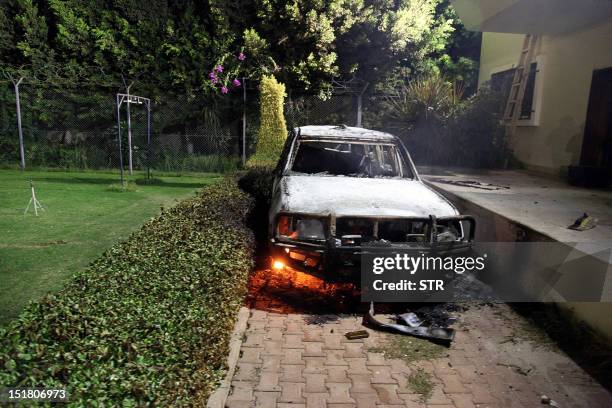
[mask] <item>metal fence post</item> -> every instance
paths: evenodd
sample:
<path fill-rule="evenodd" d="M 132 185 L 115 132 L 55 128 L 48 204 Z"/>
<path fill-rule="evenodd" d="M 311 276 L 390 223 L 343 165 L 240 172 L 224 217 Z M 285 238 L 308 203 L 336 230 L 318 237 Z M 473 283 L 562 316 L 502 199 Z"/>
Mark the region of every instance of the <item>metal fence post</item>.
<path fill-rule="evenodd" d="M 120 113 L 120 107 L 121 103 L 119 99 L 119 95 L 117 95 L 116 98 L 117 115 L 118 135 L 119 158 L 120 166 L 120 174 L 121 184 L 123 187 L 125 186 L 124 179 L 123 165 L 122 150 L 121 136 Z"/>
<path fill-rule="evenodd" d="M 21 115 L 20 104 L 20 99 L 19 86 L 23 79 L 23 76 L 17 81 L 12 81 L 14 86 L 16 101 L 16 108 L 18 128 L 19 139 L 20 159 L 20 166 L 22 171 L 25 170 L 25 162 L 24 143 L 23 136 Z"/>
<path fill-rule="evenodd" d="M 147 179 L 150 179 L 150 171 L 152 155 L 151 138 L 150 130 L 151 124 L 151 103 L 149 99 L 147 102 Z"/>
<path fill-rule="evenodd" d="M 243 83 L 242 81 L 243 89 L 243 107 L 242 128 L 242 161 L 243 167 L 246 163 L 246 108 L 246 80 L 243 76 Z"/>
<path fill-rule="evenodd" d="M 128 158 L 129 174 L 131 175 L 133 174 L 132 153 L 132 141 L 131 122 L 130 105 L 131 101 L 130 96 L 130 88 L 128 85 L 127 90 L 127 102 L 126 100 L 127 108 L 127 115 L 128 137 Z"/>

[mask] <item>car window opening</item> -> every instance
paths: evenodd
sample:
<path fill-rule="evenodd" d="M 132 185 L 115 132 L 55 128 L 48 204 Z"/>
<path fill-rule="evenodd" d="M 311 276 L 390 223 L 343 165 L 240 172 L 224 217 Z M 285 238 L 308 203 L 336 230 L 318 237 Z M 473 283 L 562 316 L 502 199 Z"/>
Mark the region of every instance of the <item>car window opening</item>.
<path fill-rule="evenodd" d="M 291 170 L 298 173 L 341 176 L 364 177 L 394 177 L 413 178 L 412 173 L 406 165 L 396 146 L 392 144 L 381 144 L 347 143 L 312 141 L 302 141 L 299 145 Z"/>

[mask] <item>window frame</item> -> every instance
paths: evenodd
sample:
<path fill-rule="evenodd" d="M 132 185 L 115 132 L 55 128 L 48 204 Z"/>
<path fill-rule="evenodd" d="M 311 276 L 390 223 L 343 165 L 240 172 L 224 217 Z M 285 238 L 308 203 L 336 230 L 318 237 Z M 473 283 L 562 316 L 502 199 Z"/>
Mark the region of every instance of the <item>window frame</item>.
<path fill-rule="evenodd" d="M 533 91 L 531 116 L 529 118 L 519 119 L 517 122 L 517 126 L 522 127 L 531 127 L 540 125 L 542 107 L 543 93 L 543 76 L 545 64 L 545 60 L 543 56 L 537 55 L 532 63 L 536 63 L 534 87 Z M 494 67 L 490 73 L 489 81 L 491 81 L 493 75 L 509 70 L 516 69 L 517 63 L 512 64 L 507 64 Z M 507 101 L 503 101 L 502 113 L 506 106 Z"/>

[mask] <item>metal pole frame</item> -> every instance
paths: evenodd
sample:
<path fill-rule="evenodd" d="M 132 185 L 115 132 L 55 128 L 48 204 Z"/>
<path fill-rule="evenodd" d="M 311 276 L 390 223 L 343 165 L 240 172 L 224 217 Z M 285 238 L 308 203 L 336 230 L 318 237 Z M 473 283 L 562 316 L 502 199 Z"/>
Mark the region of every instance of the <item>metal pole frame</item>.
<path fill-rule="evenodd" d="M 120 120 L 121 122 L 120 108 L 124 98 L 125 97 L 117 93 L 116 98 L 117 117 L 118 133 L 118 145 L 119 151 L 120 173 L 120 178 L 122 187 L 125 187 L 124 176 L 122 149 L 121 134 L 121 127 Z"/>
<path fill-rule="evenodd" d="M 147 99 L 146 103 L 147 109 L 147 179 L 150 179 L 150 171 L 152 155 L 151 136 L 150 132 L 151 124 L 151 105 L 150 100 Z"/>
<path fill-rule="evenodd" d="M 20 99 L 19 86 L 25 77 L 18 78 L 20 79 L 16 81 L 11 77 L 11 82 L 13 83 L 16 101 L 16 109 L 19 141 L 20 163 L 20 167 L 23 172 L 25 169 L 25 161 L 24 142 L 23 137 L 22 122 L 20 104 Z"/>
<path fill-rule="evenodd" d="M 246 148 L 247 150 L 246 141 L 246 100 L 247 96 L 246 89 L 246 78 L 243 77 L 242 80 L 243 80 L 242 84 L 243 88 L 243 106 L 242 129 L 242 165 L 245 166 L 246 164 Z"/>
<path fill-rule="evenodd" d="M 124 187 L 124 175 L 121 136 L 121 127 L 120 120 L 121 122 L 120 108 L 124 101 L 126 101 L 128 113 L 128 124 L 129 128 L 127 132 L 131 132 L 129 112 L 130 113 L 129 107 L 130 103 L 134 103 L 133 100 L 140 104 L 144 102 L 147 108 L 147 157 L 147 178 L 150 178 L 150 172 L 151 150 L 152 146 L 151 139 L 151 102 L 149 98 L 128 94 L 117 93 L 116 97 L 117 117 L 118 133 L 119 155 L 120 165 L 121 183 Z M 129 135 L 130 161 L 130 174 L 132 174 L 131 169 L 131 135 Z"/>

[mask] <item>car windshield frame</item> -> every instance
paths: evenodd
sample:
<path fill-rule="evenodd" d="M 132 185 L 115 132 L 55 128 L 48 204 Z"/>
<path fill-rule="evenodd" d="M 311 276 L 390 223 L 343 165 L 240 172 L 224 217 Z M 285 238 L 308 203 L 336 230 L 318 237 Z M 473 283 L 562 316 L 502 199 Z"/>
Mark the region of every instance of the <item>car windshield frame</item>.
<path fill-rule="evenodd" d="M 411 160 L 403 145 L 394 140 L 329 139 L 323 138 L 305 138 L 297 140 L 286 168 L 289 173 L 296 174 L 338 177 L 377 178 L 398 178 L 415 180 L 417 176 Z M 333 164 L 328 170 L 318 169 L 313 165 L 309 170 L 307 165 L 301 164 L 300 160 L 305 159 L 299 153 L 305 144 L 316 154 L 321 154 L 321 159 L 329 151 L 328 157 L 324 160 L 325 164 Z M 354 172 L 347 168 L 346 172 L 338 171 L 338 167 L 344 164 L 355 165 Z M 384 161 L 390 161 L 396 165 L 389 170 L 389 164 Z M 352 150 L 361 151 L 356 154 Z M 362 160 L 357 160 L 360 155 Z"/>

